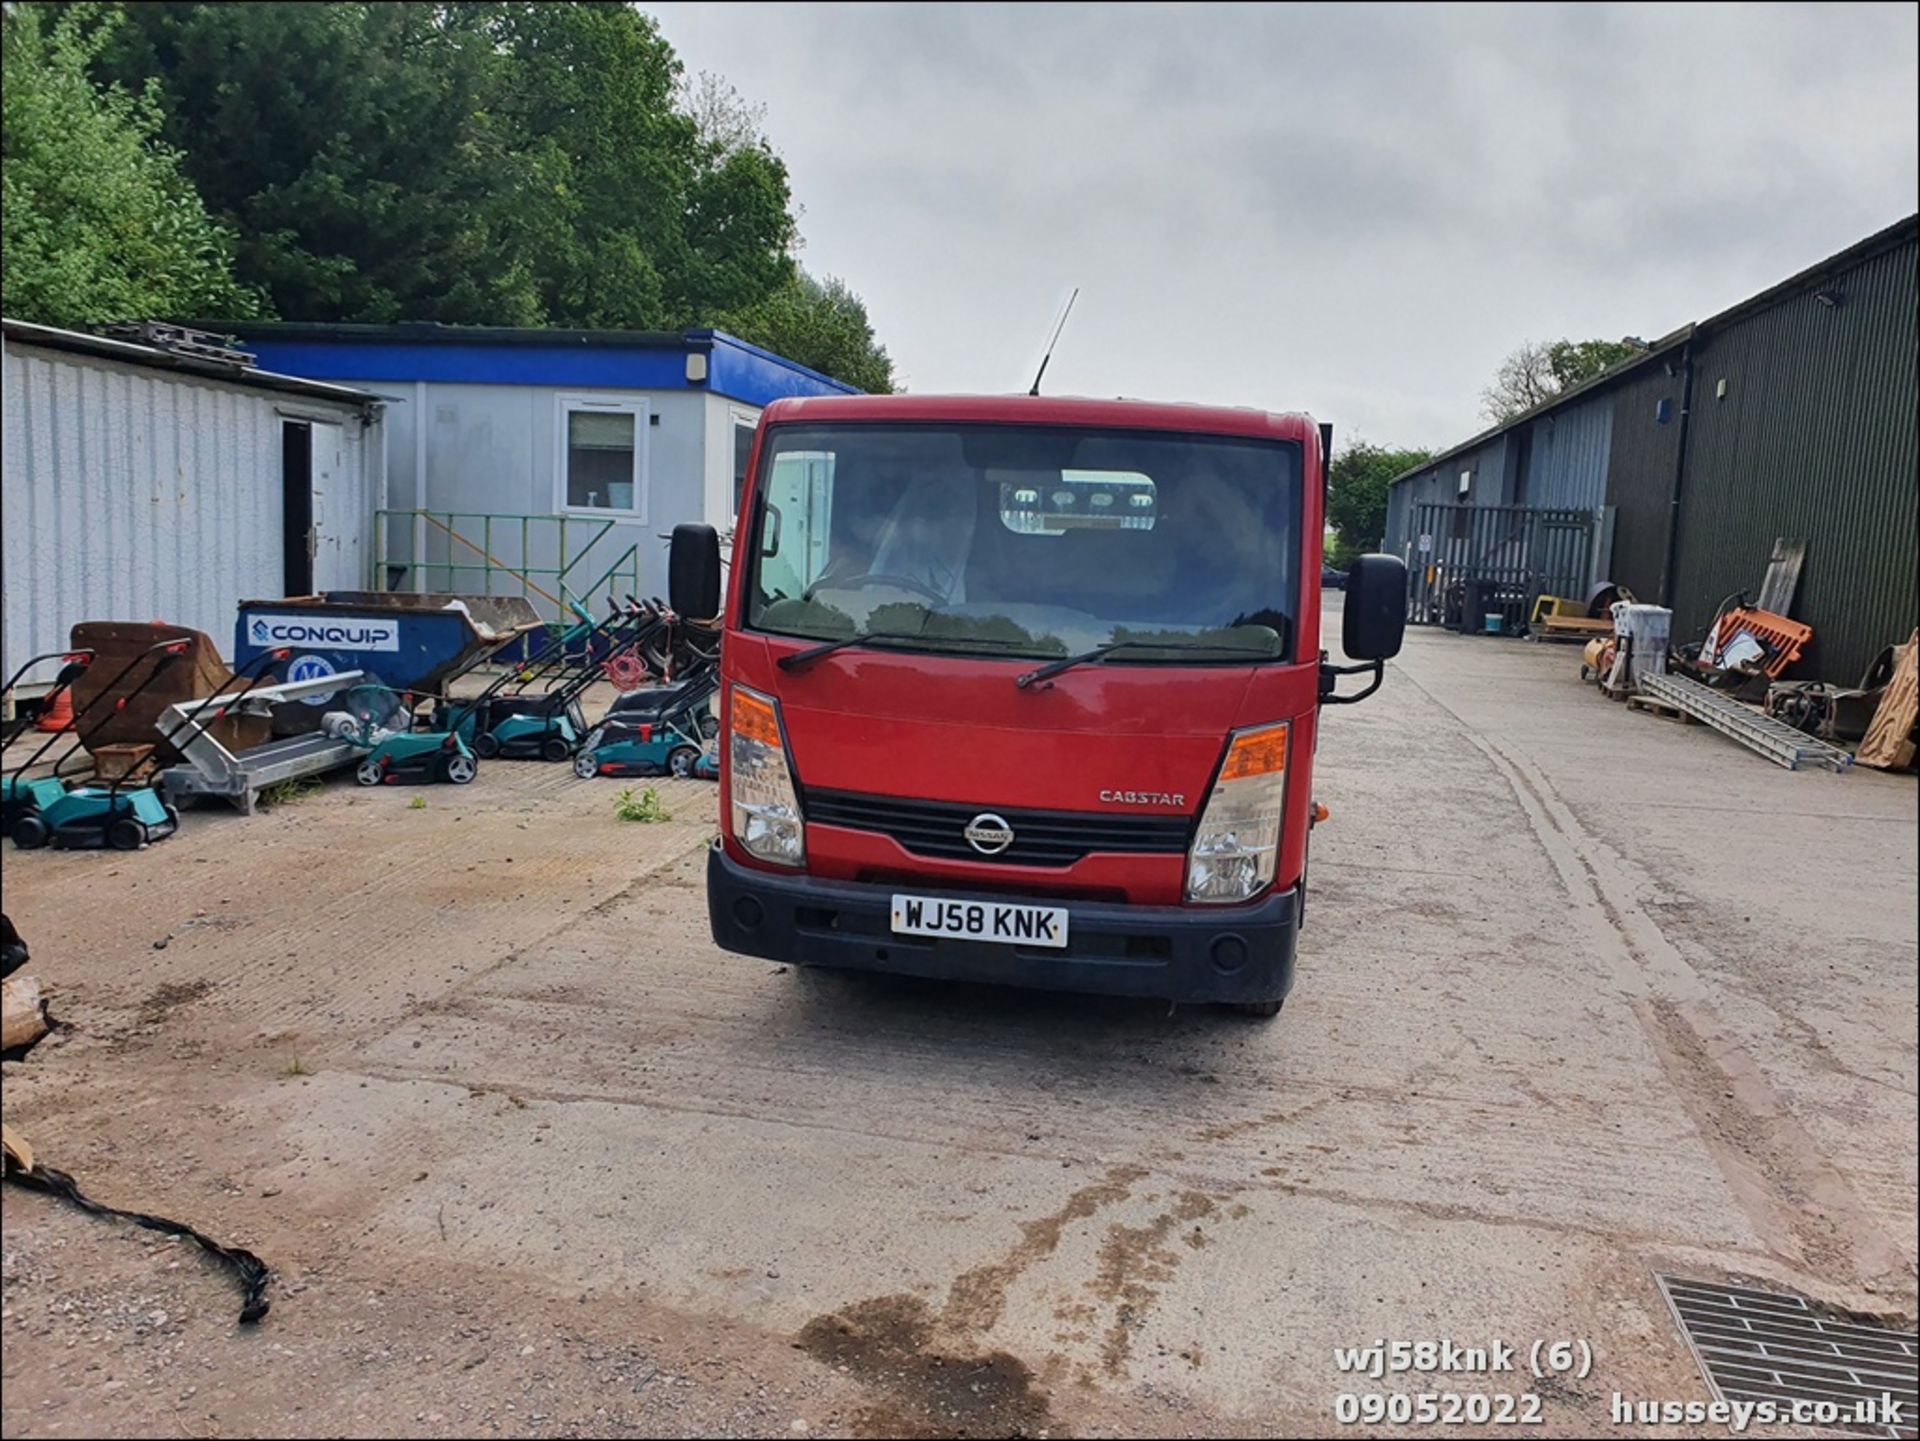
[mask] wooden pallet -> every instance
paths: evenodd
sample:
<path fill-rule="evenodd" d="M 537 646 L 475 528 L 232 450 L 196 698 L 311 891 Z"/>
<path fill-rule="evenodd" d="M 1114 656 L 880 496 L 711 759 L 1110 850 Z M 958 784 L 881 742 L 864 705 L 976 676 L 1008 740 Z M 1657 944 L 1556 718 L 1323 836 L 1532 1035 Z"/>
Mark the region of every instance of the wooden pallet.
<path fill-rule="evenodd" d="M 1677 721 L 1685 725 L 1700 724 L 1698 718 L 1659 698 L 1644 694 L 1634 694 L 1627 697 L 1627 705 L 1629 709 Z"/>
<path fill-rule="evenodd" d="M 1614 622 L 1607 618 L 1571 617 L 1548 617 L 1533 628 L 1534 633 L 1551 638 L 1589 638 L 1614 634 Z"/>

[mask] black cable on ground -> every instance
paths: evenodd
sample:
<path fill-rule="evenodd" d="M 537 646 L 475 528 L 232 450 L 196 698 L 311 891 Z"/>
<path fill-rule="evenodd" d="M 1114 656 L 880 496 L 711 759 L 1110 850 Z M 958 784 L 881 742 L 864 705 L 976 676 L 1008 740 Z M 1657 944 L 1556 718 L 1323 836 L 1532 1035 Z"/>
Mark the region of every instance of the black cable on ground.
<path fill-rule="evenodd" d="M 173 1220 L 105 1205 L 85 1195 L 69 1174 L 37 1163 L 30 1169 L 8 1164 L 5 1179 L 64 1199 L 92 1214 L 126 1220 L 144 1228 L 190 1239 L 232 1273 L 242 1288 L 243 1304 L 238 1320 L 243 1324 L 256 1323 L 267 1314 L 270 1304 L 265 1294 L 272 1275 L 267 1265 L 251 1251 L 221 1244 L 191 1226 Z"/>

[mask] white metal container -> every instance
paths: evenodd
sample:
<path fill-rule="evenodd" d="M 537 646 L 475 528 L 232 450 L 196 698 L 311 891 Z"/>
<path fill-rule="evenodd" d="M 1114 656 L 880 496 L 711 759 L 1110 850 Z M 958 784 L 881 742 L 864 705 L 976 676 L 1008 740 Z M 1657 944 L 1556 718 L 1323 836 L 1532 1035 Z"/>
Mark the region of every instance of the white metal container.
<path fill-rule="evenodd" d="M 1636 686 L 1644 674 L 1665 674 L 1670 641 L 1672 613 L 1668 608 L 1646 604 L 1618 602 L 1612 608 L 1615 632 L 1622 642 L 1620 650 L 1627 663 L 1626 679 Z"/>

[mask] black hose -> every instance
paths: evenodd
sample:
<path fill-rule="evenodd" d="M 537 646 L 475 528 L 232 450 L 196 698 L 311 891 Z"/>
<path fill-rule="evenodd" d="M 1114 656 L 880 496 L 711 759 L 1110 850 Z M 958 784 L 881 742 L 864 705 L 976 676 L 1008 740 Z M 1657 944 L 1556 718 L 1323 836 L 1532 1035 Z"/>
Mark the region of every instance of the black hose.
<path fill-rule="evenodd" d="M 29 1169 L 8 1164 L 5 1178 L 27 1187 L 59 1197 L 94 1215 L 123 1219 L 147 1229 L 192 1240 L 231 1273 L 242 1287 L 243 1303 L 239 1318 L 241 1324 L 255 1324 L 267 1314 L 270 1304 L 265 1295 L 272 1273 L 261 1259 L 247 1249 L 222 1245 L 189 1225 L 161 1217 L 105 1205 L 85 1195 L 69 1174 L 37 1163 Z"/>

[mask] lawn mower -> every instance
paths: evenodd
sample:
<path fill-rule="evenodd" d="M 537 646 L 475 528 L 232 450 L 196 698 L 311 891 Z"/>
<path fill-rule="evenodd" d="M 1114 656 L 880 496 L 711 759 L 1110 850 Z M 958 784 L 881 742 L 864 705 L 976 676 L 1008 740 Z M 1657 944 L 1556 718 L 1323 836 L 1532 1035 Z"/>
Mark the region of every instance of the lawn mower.
<path fill-rule="evenodd" d="M 611 614 L 599 623 L 578 606 L 574 607 L 582 622 L 561 635 L 523 669 L 504 674 L 461 708 L 460 731 L 481 758 L 540 758 L 556 761 L 568 759 L 587 727 L 577 697 L 599 674 L 593 648 L 596 637 L 613 637 L 632 617 L 610 600 Z M 540 690 L 530 691 L 531 684 L 544 676 L 547 682 Z"/>
<path fill-rule="evenodd" d="M 73 735 L 77 717 L 70 715 L 65 725 L 53 731 L 13 771 L 0 780 L 0 834 L 11 834 L 15 820 L 65 793 L 66 787 L 59 774 L 61 765 L 81 746 L 77 737 L 54 763 L 50 774 L 29 779 L 26 774 L 63 735 Z M 83 673 L 94 657 L 90 650 L 51 652 L 31 658 L 10 677 L 5 688 L 8 692 L 32 666 L 51 660 L 64 661 L 52 687 L 42 699 L 43 711 Z M 9 745 L 31 721 L 20 717 L 16 722 L 9 722 L 5 742 Z"/>
<path fill-rule="evenodd" d="M 44 801 L 38 809 L 18 817 L 11 831 L 16 847 L 29 850 L 50 843 L 62 849 L 105 845 L 118 850 L 135 850 L 173 835 L 178 828 L 179 814 L 152 777 L 149 747 L 142 747 L 121 772 L 109 778 L 101 776 Z M 266 677 L 268 664 L 290 656 L 288 648 L 262 652 L 188 713 L 188 725 L 173 738 L 180 743 L 207 728 Z M 95 733 L 191 649 L 191 641 L 171 640 L 149 648 L 134 658 L 115 680 L 114 685 L 147 655 L 155 658 L 145 677 L 113 702 L 113 706 L 87 734 Z M 236 681 L 245 682 L 231 695 L 226 689 Z"/>
<path fill-rule="evenodd" d="M 478 757 L 535 758 L 561 762 L 574 754 L 588 729 L 579 698 L 613 666 L 665 629 L 659 613 L 631 599 L 627 610 L 616 608 L 606 621 L 588 627 L 578 636 L 585 641 L 584 655 L 556 670 L 542 690 L 528 691 L 529 676 L 514 672 L 500 678 L 460 709 L 459 729 Z M 606 640 L 605 655 L 595 656 L 593 641 L 602 635 Z"/>
<path fill-rule="evenodd" d="M 525 689 L 535 681 L 552 677 L 556 672 L 564 673 L 592 658 L 592 637 L 625 618 L 626 612 L 609 596 L 610 614 L 606 620 L 597 622 L 586 608 L 576 601 L 569 601 L 569 607 L 577 621 L 555 636 L 543 647 L 511 669 L 503 679 L 510 681 L 513 694 Z"/>
<path fill-rule="evenodd" d="M 470 783 L 477 775 L 478 759 L 460 732 L 463 715 L 457 710 L 448 712 L 446 697 L 409 693 L 403 695 L 376 681 L 360 683 L 346 692 L 342 708 L 325 714 L 321 726 L 326 735 L 354 742 L 368 751 L 356 768 L 356 780 L 363 786 L 441 782 L 462 785 Z M 447 728 L 419 729 L 415 707 L 428 698 L 437 702 L 449 720 Z"/>
<path fill-rule="evenodd" d="M 131 659 L 109 683 L 100 699 L 113 694 L 120 682 L 144 661 L 151 661 L 146 674 L 99 716 L 77 715 L 69 729 L 49 737 L 48 745 L 61 734 L 73 733 L 76 742 L 55 763 L 53 772 L 28 783 L 24 773 L 48 748 L 44 744 L 7 778 L 12 788 L 8 800 L 15 810 L 7 829 L 18 849 L 36 849 L 50 843 L 63 847 L 102 845 L 129 851 L 172 834 L 178 825 L 178 813 L 146 779 L 143 767 L 136 764 L 110 780 L 98 776 L 69 790 L 59 776 L 59 767 L 190 649 L 190 642 L 175 639 L 149 647 Z"/>
<path fill-rule="evenodd" d="M 717 678 L 711 671 L 671 687 L 622 696 L 590 732 L 574 758 L 574 770 L 578 777 L 671 775 L 680 779 L 696 775 L 707 742 L 707 704 L 717 688 Z"/>
<path fill-rule="evenodd" d="M 543 674 L 571 665 L 568 648 L 590 639 L 603 625 L 577 605 L 572 607 L 581 620 L 513 670 L 505 672 L 477 696 L 466 700 L 427 692 L 398 692 L 374 679 L 348 689 L 340 707 L 324 714 L 321 728 L 327 735 L 356 743 L 368 752 L 356 767 L 356 780 L 363 785 L 438 783 L 466 785 L 476 777 L 480 755 L 501 753 L 486 742 L 487 728 L 480 726 L 479 706 L 512 688 L 522 688 Z M 493 652 L 483 652 L 447 681 L 449 685 L 486 660 Z M 434 709 L 423 725 L 416 708 L 425 701 L 433 701 Z M 622 617 L 617 608 L 610 621 Z"/>
<path fill-rule="evenodd" d="M 356 769 L 356 779 L 365 786 L 426 782 L 471 783 L 481 758 L 535 756 L 562 761 L 572 754 L 587 729 L 577 697 L 602 674 L 606 658 L 595 659 L 593 643 L 597 636 L 611 637 L 609 656 L 624 654 L 651 634 L 657 621 L 652 611 L 631 599 L 624 610 L 612 601 L 613 611 L 605 621 L 597 621 L 576 605 L 581 620 L 520 667 L 505 673 L 472 698 L 400 694 L 377 684 L 354 687 L 343 710 L 331 712 L 322 720 L 327 733 L 365 745 L 369 752 Z M 414 707 L 428 698 L 436 703 L 426 729 L 419 729 Z M 550 677 L 548 689 L 528 694 L 530 682 L 544 674 Z M 576 645 L 582 648 L 578 657 L 568 654 Z"/>

